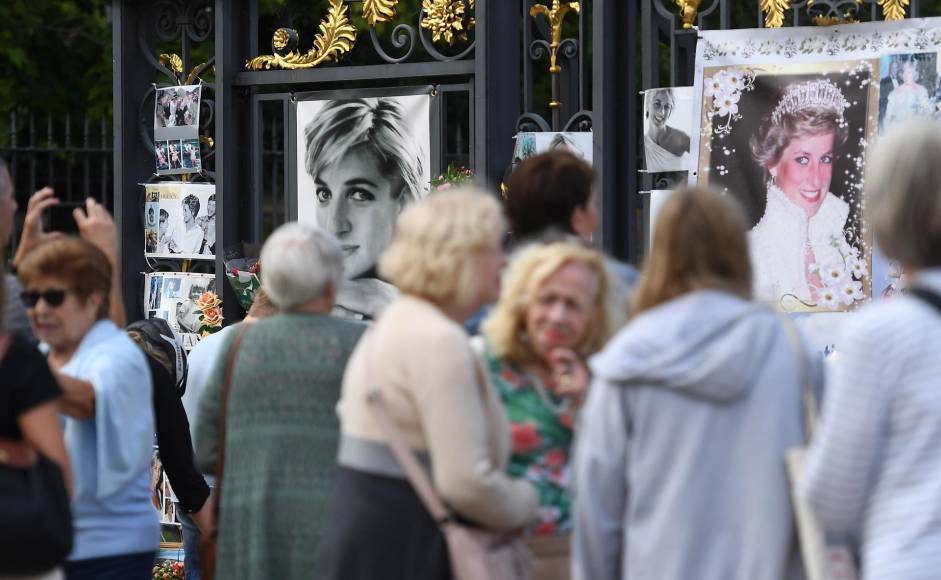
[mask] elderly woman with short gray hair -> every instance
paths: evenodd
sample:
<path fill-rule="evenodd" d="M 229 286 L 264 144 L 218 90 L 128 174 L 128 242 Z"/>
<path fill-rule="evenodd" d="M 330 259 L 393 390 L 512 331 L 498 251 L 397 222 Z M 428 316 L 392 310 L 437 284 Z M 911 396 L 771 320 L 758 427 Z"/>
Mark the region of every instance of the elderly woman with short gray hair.
<path fill-rule="evenodd" d="M 215 473 L 217 462 L 222 463 L 216 579 L 298 579 L 311 577 L 325 511 L 334 483 L 339 426 L 334 409 L 339 398 L 342 376 L 348 359 L 365 326 L 330 316 L 338 286 L 343 278 L 343 254 L 335 238 L 312 224 L 290 223 L 276 230 L 262 247 L 261 260 L 265 265 L 263 288 L 282 313 L 245 326 L 243 330 L 228 337 L 199 405 L 197 425 L 197 456 L 202 470 Z M 227 364 L 233 347 L 235 351 L 227 403 L 222 394 Z M 220 413 L 224 416 L 225 428 L 220 431 Z"/>
<path fill-rule="evenodd" d="M 868 171 L 865 182 L 869 223 L 885 256 L 902 264 L 909 282 L 907 295 L 873 305 L 858 313 L 846 328 L 824 404 L 821 426 L 810 450 L 803 490 L 830 536 L 861 539 L 862 578 L 936 578 L 941 567 L 941 415 L 941 161 L 941 123 L 922 121 L 898 128 L 884 137 L 868 157 Z"/>

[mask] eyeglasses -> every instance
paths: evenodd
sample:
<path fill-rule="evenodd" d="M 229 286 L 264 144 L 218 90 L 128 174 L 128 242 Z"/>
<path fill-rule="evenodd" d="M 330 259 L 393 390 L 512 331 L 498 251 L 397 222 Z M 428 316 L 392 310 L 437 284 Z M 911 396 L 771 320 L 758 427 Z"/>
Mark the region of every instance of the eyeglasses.
<path fill-rule="evenodd" d="M 67 290 L 61 289 L 52 289 L 41 292 L 35 291 L 23 291 L 20 295 L 23 302 L 28 308 L 32 308 L 36 306 L 41 298 L 43 299 L 49 307 L 56 308 L 62 305 L 67 294 Z"/>

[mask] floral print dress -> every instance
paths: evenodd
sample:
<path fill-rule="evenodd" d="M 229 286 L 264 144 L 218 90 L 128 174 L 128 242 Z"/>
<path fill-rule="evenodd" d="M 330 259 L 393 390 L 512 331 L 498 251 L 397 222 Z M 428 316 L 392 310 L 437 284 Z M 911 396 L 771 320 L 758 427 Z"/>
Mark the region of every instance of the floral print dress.
<path fill-rule="evenodd" d="M 539 379 L 515 365 L 495 357 L 488 349 L 485 355 L 486 369 L 504 404 L 511 428 L 512 452 L 508 469 L 512 476 L 525 478 L 536 486 L 539 498 L 539 522 L 526 532 L 533 535 L 560 535 L 572 532 L 571 511 L 571 499 L 569 491 L 569 459 L 573 438 L 573 415 L 565 399 L 558 397 L 538 383 Z"/>

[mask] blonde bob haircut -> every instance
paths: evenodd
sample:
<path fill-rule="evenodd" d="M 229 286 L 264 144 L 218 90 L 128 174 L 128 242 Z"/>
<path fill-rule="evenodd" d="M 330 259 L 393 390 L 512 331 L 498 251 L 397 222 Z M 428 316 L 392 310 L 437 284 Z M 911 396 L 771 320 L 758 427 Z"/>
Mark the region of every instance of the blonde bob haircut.
<path fill-rule="evenodd" d="M 920 120 L 914 123 L 903 125 L 885 134 L 871 155 L 867 156 L 867 172 L 865 182 L 866 214 L 880 248 L 887 257 L 899 261 L 904 267 L 921 268 L 941 266 L 941 123 Z"/>
<path fill-rule="evenodd" d="M 673 192 L 663 204 L 656 222 L 652 246 L 633 297 L 632 318 L 649 309 L 691 292 L 708 289 L 725 291 L 746 299 L 751 299 L 752 271 L 748 249 L 746 220 L 743 212 L 736 202 L 727 197 L 704 188 L 691 188 Z"/>
<path fill-rule="evenodd" d="M 380 275 L 397 287 L 401 292 L 426 299 L 439 305 L 454 304 L 464 307 L 476 307 L 479 293 L 478 252 L 499 245 L 506 226 L 501 207 L 493 195 L 479 189 L 468 187 L 434 194 L 407 208 L 398 219 L 391 244 L 381 257 L 378 266 Z"/>
<path fill-rule="evenodd" d="M 597 276 L 598 286 L 593 301 L 593 309 L 586 335 L 575 350 L 583 359 L 600 350 L 617 329 L 612 287 L 603 256 L 595 250 L 572 242 L 555 242 L 548 244 L 534 244 L 521 250 L 513 259 L 506 274 L 499 300 L 493 311 L 482 326 L 482 331 L 493 353 L 500 358 L 522 365 L 540 362 L 541 357 L 533 351 L 525 336 L 526 312 L 536 299 L 536 295 L 545 282 L 565 265 L 575 263 L 584 265 Z"/>

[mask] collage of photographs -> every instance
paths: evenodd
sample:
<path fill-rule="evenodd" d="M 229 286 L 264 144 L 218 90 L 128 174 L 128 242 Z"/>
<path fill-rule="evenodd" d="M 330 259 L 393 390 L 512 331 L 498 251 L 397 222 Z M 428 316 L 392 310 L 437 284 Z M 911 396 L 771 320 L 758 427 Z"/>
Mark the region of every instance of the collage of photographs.
<path fill-rule="evenodd" d="M 201 85 L 190 85 L 161 88 L 156 89 L 154 117 L 154 151 L 157 176 L 201 172 L 202 164 L 199 137 L 199 115 L 201 100 Z"/>
<path fill-rule="evenodd" d="M 146 290 L 145 298 L 146 318 L 160 318 L 166 320 L 174 331 L 180 335 L 184 348 L 191 349 L 200 339 L 199 332 L 204 323 L 200 319 L 201 312 L 197 303 L 203 292 L 216 292 L 216 280 L 214 275 L 208 274 L 156 272 L 146 274 L 145 286 Z"/>
<path fill-rule="evenodd" d="M 216 196 L 214 184 L 196 183 L 165 182 L 145 185 L 144 215 L 145 219 L 145 256 L 151 258 L 215 259 L 216 237 Z"/>

